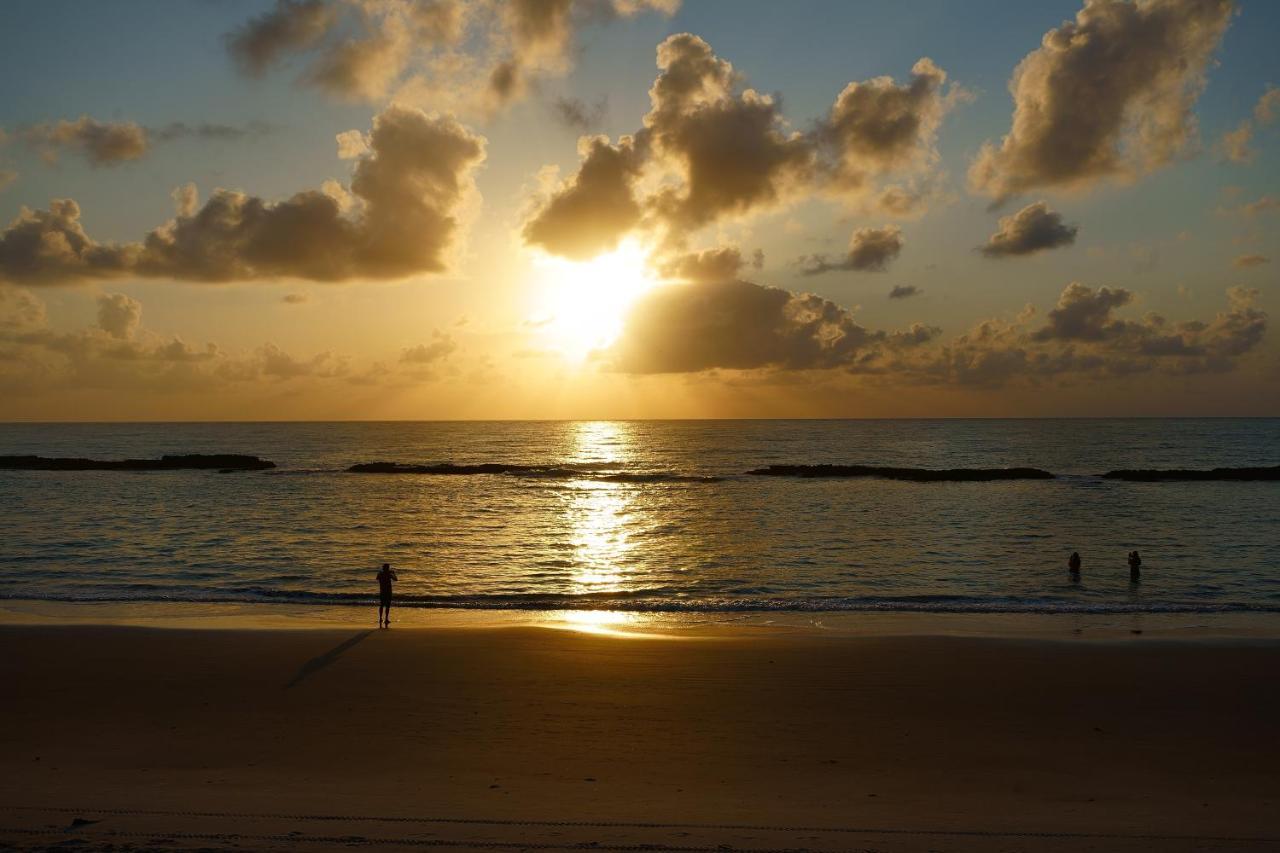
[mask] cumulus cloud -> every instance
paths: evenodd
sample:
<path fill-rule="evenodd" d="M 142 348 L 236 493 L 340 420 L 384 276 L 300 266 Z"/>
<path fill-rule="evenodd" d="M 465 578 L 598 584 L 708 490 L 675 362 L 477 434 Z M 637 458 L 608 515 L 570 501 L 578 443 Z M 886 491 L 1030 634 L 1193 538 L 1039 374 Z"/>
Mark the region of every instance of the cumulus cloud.
<path fill-rule="evenodd" d="M 886 77 L 849 85 L 817 128 L 804 132 L 792 129 L 783 117 L 777 98 L 743 86 L 743 76 L 698 35 L 682 33 L 667 37 L 656 49 L 658 73 L 649 91 L 650 107 L 639 129 L 616 145 L 628 153 L 626 175 L 612 177 L 598 217 L 596 246 L 615 246 L 630 229 L 659 234 L 667 251 L 682 251 L 690 236 L 703 227 L 781 207 L 807 195 L 822 193 L 861 200 L 895 217 L 920 214 L 935 191 L 931 182 L 937 156 L 934 144 L 939 122 L 960 95 L 959 89 L 942 90 L 946 75 L 928 59 L 916 63 L 911 81 L 901 85 Z M 603 137 L 581 152 L 580 174 L 597 165 L 608 143 Z M 589 192 L 576 192 L 577 211 L 584 221 L 596 221 Z M 854 258 L 855 268 L 876 268 L 873 246 Z M 564 255 L 552 241 L 533 239 L 526 225 L 525 241 Z M 566 193 L 579 182 L 590 187 L 594 183 L 574 177 L 561 190 Z M 616 216 L 617 199 L 625 199 L 626 216 Z M 883 183 L 888 177 L 907 179 L 907 183 Z M 542 215 L 546 207 L 535 209 L 534 217 Z"/>
<path fill-rule="evenodd" d="M 888 294 L 888 299 L 907 299 L 924 293 L 921 289 L 913 285 L 895 285 Z"/>
<path fill-rule="evenodd" d="M 824 255 L 816 255 L 801 259 L 803 275 L 814 275 L 835 271 L 881 272 L 899 255 L 905 243 L 899 226 L 887 225 L 881 228 L 864 228 L 855 230 L 852 235 L 848 252 L 841 258 L 831 259 Z"/>
<path fill-rule="evenodd" d="M 578 144 L 582 163 L 577 173 L 559 185 L 535 210 L 524 226 L 522 235 L 528 244 L 540 246 L 550 252 L 574 259 L 585 259 L 616 248 L 622 237 L 641 220 L 642 211 L 635 197 L 635 185 L 640 175 L 640 165 L 631 136 L 624 137 L 614 146 L 605 136 L 581 137 Z"/>
<path fill-rule="evenodd" d="M 1015 104 L 1011 129 L 998 146 L 986 143 L 970 169 L 970 187 L 999 201 L 1041 187 L 1083 188 L 1107 178 L 1130 178 L 1167 164 L 1186 148 L 1197 130 L 1192 108 L 1203 86 L 1205 70 L 1227 27 L 1234 8 L 1232 0 L 1088 0 L 1075 19 L 1045 34 L 1041 47 L 1024 57 L 1009 83 Z"/>
<path fill-rule="evenodd" d="M 1238 268 L 1251 268 L 1269 263 L 1269 258 L 1259 254 L 1249 254 L 1236 257 L 1233 262 L 1233 265 Z"/>
<path fill-rule="evenodd" d="M 670 16 L 679 6 L 678 0 L 514 0 L 478 3 L 448 0 L 279 0 L 273 9 L 247 21 L 226 36 L 227 50 L 242 72 L 255 77 L 299 54 L 309 57 L 299 80 L 343 99 L 379 100 L 393 93 L 399 103 L 430 101 L 425 106 L 477 109 L 503 106 L 523 96 L 540 77 L 569 70 L 578 33 L 585 24 L 652 11 Z"/>
<path fill-rule="evenodd" d="M 139 301 L 125 294 L 117 293 L 101 295 L 97 301 L 98 326 L 110 336 L 120 339 L 131 339 L 140 326 L 142 307 Z"/>
<path fill-rule="evenodd" d="M 103 244 L 89 238 L 79 220 L 80 208 L 73 200 L 54 200 L 47 211 L 25 209 L 0 235 L 0 281 L 46 284 L 126 275 L 212 282 L 286 277 L 332 282 L 356 278 L 387 279 L 445 270 L 458 234 L 460 209 L 472 188 L 472 173 L 484 157 L 485 141 L 450 118 L 428 115 L 416 109 L 389 107 L 375 118 L 368 140 L 369 151 L 355 161 L 349 200 L 335 190 L 308 190 L 276 203 L 238 191 L 219 189 L 199 208 L 193 191 L 184 190 L 177 198 L 178 215 L 137 244 Z"/>
<path fill-rule="evenodd" d="M 913 66 L 910 80 L 900 85 L 887 76 L 847 84 L 817 129 L 816 139 L 825 156 L 825 164 L 833 190 L 859 199 L 874 189 L 876 179 L 892 174 L 917 172 L 937 161 L 936 132 L 944 116 L 966 93 L 956 87 L 944 92 L 946 73 L 928 58 L 922 58 Z M 910 207 L 914 195 L 901 186 L 885 189 L 880 206 L 890 212 Z"/>
<path fill-rule="evenodd" d="M 988 257 L 997 258 L 1026 255 L 1045 250 L 1074 244 L 1078 230 L 1077 226 L 1064 224 L 1060 213 L 1050 210 L 1046 202 L 1040 201 L 1026 206 L 1014 214 L 999 219 L 997 230 L 979 250 Z"/>

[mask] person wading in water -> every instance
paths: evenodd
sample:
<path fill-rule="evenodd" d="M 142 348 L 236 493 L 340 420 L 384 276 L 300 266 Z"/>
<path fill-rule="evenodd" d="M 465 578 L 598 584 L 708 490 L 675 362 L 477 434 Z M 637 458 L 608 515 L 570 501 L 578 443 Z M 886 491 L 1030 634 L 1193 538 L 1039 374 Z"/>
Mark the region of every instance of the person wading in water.
<path fill-rule="evenodd" d="M 379 584 L 379 606 L 378 615 L 379 627 L 389 627 L 390 621 L 389 617 L 392 599 L 393 581 L 398 581 L 398 576 L 388 563 L 384 563 L 376 576 Z"/>

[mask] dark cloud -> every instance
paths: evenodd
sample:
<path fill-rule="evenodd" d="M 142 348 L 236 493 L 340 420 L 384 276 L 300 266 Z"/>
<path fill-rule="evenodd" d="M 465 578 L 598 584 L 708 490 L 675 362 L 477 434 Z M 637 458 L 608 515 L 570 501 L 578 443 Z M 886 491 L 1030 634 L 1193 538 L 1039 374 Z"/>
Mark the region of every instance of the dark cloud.
<path fill-rule="evenodd" d="M 1077 282 L 1072 282 L 1063 291 L 1056 306 L 1048 313 L 1048 323 L 1031 337 L 1036 340 L 1103 340 L 1116 337 L 1124 331 L 1126 323 L 1112 319 L 1112 311 L 1128 304 L 1133 300 L 1133 293 L 1125 289 L 1101 287 L 1095 290 Z"/>
<path fill-rule="evenodd" d="M 930 176 L 937 159 L 934 143 L 940 119 L 962 93 L 957 89 L 941 92 L 946 75 L 926 58 L 917 62 L 911 81 L 901 86 L 888 77 L 848 85 L 827 117 L 811 132 L 794 131 L 784 119 L 777 98 L 742 86 L 742 76 L 697 35 L 682 33 L 667 37 L 656 49 L 659 73 L 649 91 L 650 107 L 639 130 L 629 138 L 634 155 L 627 183 L 628 198 L 635 199 L 643 215 L 637 218 L 603 215 L 600 221 L 620 230 L 595 242 L 613 246 L 633 227 L 662 235 L 668 249 L 682 250 L 690 235 L 705 226 L 779 207 L 807 194 L 826 193 L 860 200 L 895 217 L 918 215 L 936 193 Z M 869 247 L 845 266 L 839 261 L 833 268 L 878 268 L 893 255 L 875 259 L 876 247 Z M 907 184 L 882 184 L 889 175 L 911 178 Z M 634 189 L 642 184 L 656 189 L 638 198 Z M 583 217 L 590 220 L 589 196 L 583 196 Z M 543 240 L 543 249 L 559 251 Z"/>
<path fill-rule="evenodd" d="M 85 115 L 73 121 L 64 120 L 25 127 L 20 133 L 26 143 L 37 150 L 48 163 L 56 162 L 61 151 L 69 149 L 80 151 L 92 166 L 109 166 L 142 158 L 148 152 L 149 142 L 146 129 L 133 122 L 102 122 Z"/>
<path fill-rule="evenodd" d="M 1009 85 L 1015 104 L 1011 130 L 998 146 L 986 144 L 973 164 L 969 176 L 972 189 L 1000 200 L 1040 187 L 1084 187 L 1101 179 L 1131 177 L 1167 164 L 1186 148 L 1196 129 L 1192 108 L 1203 86 L 1205 71 L 1235 9 L 1232 0 L 1089 0 L 1074 20 L 1046 33 L 1041 46 L 1021 60 Z"/>
<path fill-rule="evenodd" d="M 913 285 L 895 285 L 888 294 L 888 299 L 907 299 L 924 293 L 921 289 Z"/>
<path fill-rule="evenodd" d="M 935 143 L 937 130 L 944 116 L 960 95 L 960 90 L 943 93 L 947 74 L 928 58 L 922 58 L 913 66 L 910 80 L 900 85 L 888 76 L 847 84 L 817 129 L 816 140 L 823 152 L 825 165 L 835 191 L 861 197 L 873 189 L 877 178 L 891 174 L 918 170 L 937 159 Z M 894 188 L 884 200 L 888 208 L 904 208 L 911 194 L 903 188 Z"/>
<path fill-rule="evenodd" d="M 540 246 L 550 252 L 574 259 L 586 259 L 616 247 L 623 235 L 639 222 L 642 212 L 635 196 L 635 184 L 639 177 L 639 164 L 632 138 L 624 137 L 615 145 L 610 144 L 606 136 L 580 138 L 579 145 L 582 164 L 574 176 L 559 185 L 533 213 L 523 228 L 523 237 L 528 244 Z"/>
<path fill-rule="evenodd" d="M 286 57 L 289 53 L 310 48 L 326 35 L 336 19 L 335 10 L 324 0 L 277 0 L 275 7 L 270 11 L 253 18 L 226 35 L 227 50 L 245 74 L 259 76 Z"/>
<path fill-rule="evenodd" d="M 949 341 L 941 341 L 941 328 L 918 323 L 896 332 L 869 330 L 854 321 L 849 311 L 814 295 L 794 293 L 739 280 L 693 282 L 659 288 L 645 295 L 634 307 L 616 344 L 602 355 L 612 369 L 630 373 L 693 373 L 712 370 L 771 371 L 841 370 L 889 383 L 994 387 L 1076 377 L 1104 378 L 1144 373 L 1187 374 L 1230 371 L 1264 339 L 1268 316 L 1256 307 L 1257 290 L 1230 288 L 1228 310 L 1207 321 L 1172 322 L 1154 313 L 1132 321 L 1116 315 L 1135 300 L 1130 291 L 1069 284 L 1044 322 L 1034 327 L 1035 311 L 1029 307 L 1014 320 L 988 319 Z"/>
<path fill-rule="evenodd" d="M 397 102 L 483 111 L 508 104 L 524 95 L 539 76 L 563 73 L 571 67 L 577 33 L 585 23 L 654 10 L 670 16 L 679 5 L 676 0 L 508 0 L 470 3 L 465 0 L 279 0 L 273 9 L 244 23 L 226 36 L 227 50 L 242 72 L 256 77 L 296 54 L 311 56 L 300 80 L 342 99 L 380 100 L 394 90 Z"/>
<path fill-rule="evenodd" d="M 1051 210 L 1043 200 L 1026 206 L 1013 215 L 1000 218 L 997 230 L 979 250 L 988 257 L 997 258 L 1026 255 L 1049 249 L 1070 245 L 1074 243 L 1078 230 L 1077 226 L 1064 224 L 1061 214 Z"/>
<path fill-rule="evenodd" d="M 905 244 L 899 227 L 892 225 L 887 225 L 881 228 L 864 228 L 854 231 L 850 241 L 849 251 L 841 258 L 831 259 L 824 255 L 817 255 L 801 259 L 803 275 L 814 275 L 835 271 L 884 271 L 889 263 L 897 257 Z"/>
<path fill-rule="evenodd" d="M 682 373 L 718 369 L 745 370 L 770 367 L 789 370 L 829 368 L 850 363 L 884 336 L 859 326 L 846 310 L 816 295 L 800 294 L 738 280 L 668 285 L 651 291 L 636 304 L 627 319 L 621 336 L 608 355 L 614 369 L 630 373 Z"/>
<path fill-rule="evenodd" d="M 127 275 L 201 281 L 222 281 L 290 278 L 331 281 L 359 278 L 384 279 L 445 270 L 459 227 L 457 213 L 471 187 L 471 174 L 483 159 L 485 141 L 451 119 L 392 106 L 375 118 L 366 153 L 356 160 L 349 198 L 341 187 L 305 191 L 277 203 L 236 191 L 218 189 L 201 208 L 189 192 L 179 200 L 179 215 L 137 244 L 99 244 L 88 237 L 79 221 L 79 206 L 72 200 L 53 201 L 48 211 L 24 210 L 0 236 L 0 280 L 31 283 L 52 283 Z"/>
<path fill-rule="evenodd" d="M 651 106 L 640 140 L 665 169 L 681 177 L 679 188 L 666 187 L 649 202 L 671 231 L 679 235 L 727 216 L 741 215 L 774 205 L 794 195 L 812 176 L 815 157 L 812 144 L 800 134 L 788 130 L 775 99 L 750 89 L 734 93 L 738 75 L 727 61 L 718 58 L 703 39 L 688 33 L 670 36 L 658 46 L 657 61 L 660 73 L 650 91 Z"/>
<path fill-rule="evenodd" d="M 291 305 L 297 305 L 306 303 L 309 299 L 309 295 L 304 292 L 294 292 L 283 295 L 281 302 Z"/>
<path fill-rule="evenodd" d="M 558 122 L 571 130 L 581 133 L 587 133 L 597 129 L 603 122 L 608 110 L 608 96 L 603 96 L 592 104 L 577 98 L 559 97 L 551 102 L 552 115 Z"/>

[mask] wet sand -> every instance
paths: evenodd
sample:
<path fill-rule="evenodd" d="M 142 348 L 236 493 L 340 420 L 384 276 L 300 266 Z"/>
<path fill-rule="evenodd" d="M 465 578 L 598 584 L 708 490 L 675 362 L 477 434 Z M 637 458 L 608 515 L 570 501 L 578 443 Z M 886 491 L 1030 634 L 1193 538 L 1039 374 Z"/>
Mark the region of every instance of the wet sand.
<path fill-rule="evenodd" d="M 915 851 L 1062 850 L 1280 850 L 1280 642 L 1253 639 L 1041 640 L 944 636 L 861 636 L 723 629 L 640 638 L 526 627 L 368 630 L 206 630 L 24 625 L 0 628 L 0 848 L 151 849 L 518 849 L 525 848 L 775 849 Z"/>

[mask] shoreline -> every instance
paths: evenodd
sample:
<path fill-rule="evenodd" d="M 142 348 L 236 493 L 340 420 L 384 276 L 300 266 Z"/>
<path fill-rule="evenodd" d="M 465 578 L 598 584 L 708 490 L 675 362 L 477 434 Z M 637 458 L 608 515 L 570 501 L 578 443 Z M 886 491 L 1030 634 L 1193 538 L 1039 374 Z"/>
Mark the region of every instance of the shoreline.
<path fill-rule="evenodd" d="M 976 637 L 1070 641 L 1144 639 L 1280 641 L 1280 613 L 1238 612 L 1086 612 L 1046 613 L 894 611 L 718 611 L 663 613 L 619 610 L 545 610 L 421 608 L 409 606 L 394 608 L 393 630 L 521 628 L 541 628 L 626 637 L 670 638 L 807 636 L 852 637 Z M 104 626 L 199 630 L 334 630 L 373 627 L 376 606 L 295 605 L 271 603 L 234 604 L 182 602 L 58 602 L 24 599 L 0 600 L 0 626 Z"/>

